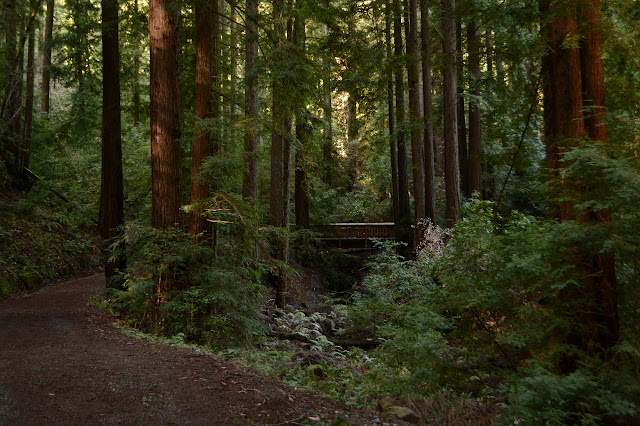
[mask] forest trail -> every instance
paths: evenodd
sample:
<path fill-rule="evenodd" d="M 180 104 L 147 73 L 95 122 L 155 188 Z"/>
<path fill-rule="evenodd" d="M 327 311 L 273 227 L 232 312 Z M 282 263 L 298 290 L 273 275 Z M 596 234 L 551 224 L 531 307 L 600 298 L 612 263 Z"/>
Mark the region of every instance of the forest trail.
<path fill-rule="evenodd" d="M 104 289 L 104 275 L 95 275 L 43 288 L 33 294 L 0 301 L 0 424 L 201 424 L 206 425 L 229 424 L 299 424 L 317 421 L 324 422 L 339 416 L 353 424 L 375 424 L 379 415 L 342 406 L 326 398 L 293 390 L 271 378 L 261 377 L 251 370 L 193 350 L 128 337 L 112 325 L 113 319 L 89 303 L 89 298 Z"/>

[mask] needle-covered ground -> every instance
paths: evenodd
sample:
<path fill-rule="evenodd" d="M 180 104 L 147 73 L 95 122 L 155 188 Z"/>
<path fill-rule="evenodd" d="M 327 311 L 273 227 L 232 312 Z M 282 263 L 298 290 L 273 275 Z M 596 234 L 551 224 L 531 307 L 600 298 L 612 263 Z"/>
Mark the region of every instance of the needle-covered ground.
<path fill-rule="evenodd" d="M 271 378 L 263 377 L 250 370 L 194 350 L 128 337 L 112 324 L 114 319 L 90 304 L 89 299 L 104 288 L 104 278 L 101 274 L 49 286 L 27 296 L 17 296 L 0 302 L 0 424 L 260 424 L 373 424 L 385 421 L 380 415 L 346 407 L 323 397 L 293 390 Z"/>

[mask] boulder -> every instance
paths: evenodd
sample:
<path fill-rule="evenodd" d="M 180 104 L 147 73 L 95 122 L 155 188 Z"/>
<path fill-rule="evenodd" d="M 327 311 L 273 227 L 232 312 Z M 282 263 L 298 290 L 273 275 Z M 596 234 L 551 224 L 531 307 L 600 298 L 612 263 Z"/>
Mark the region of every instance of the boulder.
<path fill-rule="evenodd" d="M 392 398 L 388 397 L 383 397 L 379 402 L 379 409 L 385 413 L 391 415 L 393 415 L 402 420 L 410 423 L 417 424 L 420 422 L 420 418 L 415 412 L 410 409 L 406 407 L 398 406 Z"/>

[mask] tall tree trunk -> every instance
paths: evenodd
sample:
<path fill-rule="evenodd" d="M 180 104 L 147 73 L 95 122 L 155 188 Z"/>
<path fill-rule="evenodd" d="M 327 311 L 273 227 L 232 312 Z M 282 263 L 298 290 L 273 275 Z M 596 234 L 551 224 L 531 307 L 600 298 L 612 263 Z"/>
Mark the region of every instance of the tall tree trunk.
<path fill-rule="evenodd" d="M 296 137 L 298 141 L 298 145 L 295 156 L 295 221 L 296 225 L 305 228 L 309 228 L 309 192 L 306 168 L 306 157 L 309 144 L 311 142 L 312 130 L 311 124 L 308 119 L 309 112 L 304 109 L 297 114 L 296 121 Z M 305 52 L 306 33 L 305 22 L 301 16 L 295 18 L 293 43 L 304 56 Z"/>
<path fill-rule="evenodd" d="M 398 174 L 398 168 L 394 106 L 393 69 L 392 65 L 394 60 L 392 54 L 391 25 L 393 18 L 393 11 L 391 8 L 389 0 L 385 0 L 385 35 L 386 57 L 388 64 L 388 68 L 386 73 L 387 85 L 388 120 L 390 151 L 390 156 L 392 183 L 391 191 L 393 212 L 393 219 L 394 223 L 399 223 Z"/>
<path fill-rule="evenodd" d="M 255 201 L 258 195 L 258 156 L 259 134 L 258 129 L 259 101 L 258 72 L 257 74 L 258 42 L 257 28 L 258 18 L 258 0 L 246 0 L 245 64 L 245 119 L 247 126 L 244 136 L 245 158 L 245 171 L 243 179 L 243 198 Z"/>
<path fill-rule="evenodd" d="M 445 168 L 446 217 L 448 226 L 453 227 L 460 217 L 460 187 L 458 158 L 457 117 L 457 96 L 456 39 L 455 0 L 442 0 L 444 26 L 443 31 L 443 49 L 444 57 L 443 88 L 444 122 Z"/>
<path fill-rule="evenodd" d="M 398 149 L 398 182 L 399 204 L 399 219 L 396 225 L 398 239 L 407 245 L 401 251 L 404 256 L 408 257 L 413 246 L 413 233 L 411 227 L 411 223 L 409 201 L 409 188 L 408 177 L 407 156 L 405 140 L 405 132 L 403 128 L 405 121 L 404 89 L 403 85 L 404 75 L 402 64 L 402 60 L 404 53 L 402 38 L 402 10 L 400 0 L 393 0 L 394 12 L 394 52 L 396 65 L 394 71 L 395 76 L 396 106 L 397 139 Z"/>
<path fill-rule="evenodd" d="M 604 96 L 604 74 L 601 56 L 602 40 L 600 25 L 600 5 L 598 0 L 594 0 L 581 11 L 576 1 L 568 5 L 547 1 L 541 3 L 542 13 L 554 13 L 555 19 L 541 28 L 547 43 L 547 52 L 543 59 L 544 116 L 547 163 L 551 179 L 559 180 L 565 201 L 552 203 L 551 213 L 562 221 L 574 220 L 580 223 L 598 222 L 605 223 L 609 220 L 609 213 L 596 213 L 588 210 L 577 214 L 575 210 L 576 199 L 586 190 L 584 183 L 566 178 L 562 173 L 562 154 L 584 136 L 606 143 L 606 125 L 603 119 L 605 101 Z M 576 346 L 589 355 L 598 355 L 607 360 L 612 356 L 611 349 L 619 339 L 619 325 L 614 257 L 612 252 L 597 252 L 581 247 L 574 249 L 575 271 L 582 283 L 582 287 L 566 289 L 561 295 L 562 309 L 566 309 L 565 303 L 572 303 L 577 305 L 569 315 L 575 315 L 573 322 L 581 326 L 567 330 L 565 343 Z M 563 372 L 572 372 L 578 366 L 575 354 L 567 354 L 561 366 Z M 565 41 L 568 36 L 578 32 L 578 15 L 582 25 L 581 46 L 566 45 Z M 583 111 L 590 111 L 586 118 Z"/>
<path fill-rule="evenodd" d="M 136 53 L 133 59 L 134 62 L 133 67 L 132 95 L 133 107 L 133 121 L 134 127 L 138 127 L 140 122 L 141 104 L 141 97 L 139 80 L 140 70 L 140 56 Z M 134 5 L 134 13 L 137 19 L 139 11 L 138 4 L 138 0 L 135 0 Z M 140 41 L 137 36 L 135 41 L 139 42 Z"/>
<path fill-rule="evenodd" d="M 211 121 L 215 124 L 211 132 L 212 145 L 211 150 L 212 155 L 218 154 L 222 148 L 221 143 L 223 136 L 222 132 L 223 112 L 223 106 L 222 93 L 223 89 L 222 70 L 222 32 L 221 13 L 223 0 L 210 1 L 212 18 L 212 40 L 211 78 L 212 82 Z M 216 176 L 213 176 L 212 188 L 217 191 Z"/>
<path fill-rule="evenodd" d="M 270 222 L 273 227 L 284 227 L 288 220 L 288 212 L 284 212 L 288 205 L 288 200 L 284 199 L 290 195 L 286 187 L 290 181 L 284 176 L 289 172 L 285 165 L 286 161 L 285 156 L 290 156 L 290 150 L 284 145 L 290 143 L 286 141 L 288 128 L 290 129 L 291 120 L 287 120 L 287 113 L 284 102 L 285 83 L 280 76 L 275 76 L 272 81 L 272 125 L 274 126 L 271 137 L 271 141 L 270 210 Z M 283 45 L 286 41 L 285 24 L 283 13 L 283 0 L 274 0 L 273 8 L 274 33 L 276 40 L 277 60 L 282 60 L 283 50 Z M 286 304 L 287 281 L 281 268 L 276 275 L 276 306 L 283 308 Z M 288 249 L 286 241 L 277 241 L 276 245 L 277 257 L 286 262 Z"/>
<path fill-rule="evenodd" d="M 197 2 L 196 7 L 197 41 L 196 56 L 196 76 L 194 100 L 194 114 L 197 120 L 207 120 L 211 115 L 211 77 L 213 15 L 210 5 L 203 2 Z M 207 128 L 199 123 L 197 124 L 192 156 L 191 185 L 191 204 L 196 204 L 209 196 L 209 180 L 207 176 L 202 175 L 200 168 L 202 163 L 211 153 L 211 136 Z M 191 213 L 189 233 L 194 236 L 208 231 L 210 227 L 200 207 L 196 207 Z"/>
<path fill-rule="evenodd" d="M 562 155 L 574 141 L 582 138 L 585 133 L 582 111 L 583 102 L 582 95 L 580 52 L 577 46 L 567 46 L 563 43 L 570 34 L 576 34 L 578 29 L 576 18 L 569 10 L 574 4 L 557 4 L 551 0 L 541 0 L 542 17 L 552 14 L 556 18 L 542 26 L 543 36 L 547 43 L 547 51 L 542 60 L 543 102 L 546 161 L 550 182 L 560 182 L 563 201 L 550 200 L 550 214 L 562 221 L 575 219 L 572 200 L 578 195 L 577 184 L 561 177 Z M 574 312 L 588 308 L 582 304 L 588 299 L 582 289 L 568 288 L 561 292 L 558 303 L 563 311 L 568 311 L 569 317 Z M 560 343 L 584 349 L 584 328 L 573 326 L 559 335 Z M 577 365 L 577 354 L 567 352 L 561 359 L 559 367 L 565 373 L 572 373 Z M 584 324 L 587 319 L 585 314 L 571 320 L 577 324 Z M 568 309 L 566 303 L 575 304 Z"/>
<path fill-rule="evenodd" d="M 295 221 L 297 226 L 305 228 L 309 228 L 310 224 L 309 213 L 309 203 L 310 205 L 309 191 L 305 160 L 306 152 L 311 141 L 312 128 L 306 117 L 307 113 L 306 111 L 299 115 L 296 121 L 296 136 L 299 142 L 299 148 L 296 150 L 295 163 Z"/>
<path fill-rule="evenodd" d="M 462 50 L 462 24 L 460 19 L 457 19 L 456 26 L 456 54 L 457 74 L 458 78 L 457 85 L 457 122 L 458 152 L 459 158 L 458 162 L 460 181 L 460 187 L 462 192 L 467 199 L 470 196 L 468 184 L 468 150 L 467 145 L 465 107 L 464 92 L 464 64 Z"/>
<path fill-rule="evenodd" d="M 19 7 L 14 0 L 7 0 L 6 5 L 6 12 L 5 79 L 5 97 L 2 107 L 2 119 L 7 123 L 7 127 L 3 134 L 3 155 L 9 171 L 14 179 L 19 180 L 22 174 L 20 165 L 21 155 L 20 150 L 22 140 L 21 136 L 22 82 L 22 69 L 20 65 L 21 57 L 19 43 L 18 29 L 22 27 L 20 20 Z"/>
<path fill-rule="evenodd" d="M 50 112 L 50 91 L 51 69 L 51 59 L 52 55 L 51 50 L 51 43 L 53 30 L 54 14 L 55 0 L 47 0 L 46 5 L 46 14 L 44 40 L 44 56 L 42 72 L 41 91 L 42 96 L 41 99 L 40 112 L 44 113 L 48 115 Z"/>
<path fill-rule="evenodd" d="M 425 185 L 425 216 L 435 223 L 435 182 L 434 178 L 435 172 L 434 168 L 435 158 L 434 134 L 433 129 L 433 120 L 432 118 L 433 112 L 431 66 L 431 46 L 429 26 L 428 7 L 428 0 L 420 0 L 421 37 L 423 94 L 424 138 L 424 163 Z"/>
<path fill-rule="evenodd" d="M 285 116 L 285 109 L 281 99 L 283 95 L 283 83 L 275 76 L 272 82 L 272 123 L 274 127 L 271 138 L 270 203 L 270 224 L 273 226 L 283 226 L 283 175 L 284 141 L 283 137 Z M 282 49 L 282 44 L 285 37 L 285 28 L 282 11 L 283 7 L 283 0 L 274 0 L 273 5 L 273 9 L 274 31 L 276 39 L 276 49 Z M 282 52 L 277 52 L 280 57 Z"/>
<path fill-rule="evenodd" d="M 425 218 L 425 192 L 424 159 L 424 135 L 423 131 L 424 119 L 422 113 L 422 93 L 420 89 L 420 58 L 418 46 L 418 17 L 417 0 L 409 0 L 409 8 L 405 15 L 406 20 L 408 17 L 409 30 L 406 36 L 407 44 L 407 61 L 409 96 L 409 107 L 411 119 L 411 138 L 413 174 L 413 188 L 415 215 L 414 220 L 415 226 L 415 242 L 421 241 L 422 237 L 421 228 L 418 223 Z"/>
<path fill-rule="evenodd" d="M 100 209 L 100 227 L 104 243 L 108 247 L 122 232 L 121 228 L 124 224 L 123 172 L 122 165 L 120 86 L 120 79 L 119 75 L 120 67 L 118 27 L 118 0 L 102 0 L 102 29 L 103 63 L 102 148 L 102 163 Z M 123 271 L 127 267 L 123 247 L 117 254 L 106 256 L 105 271 L 108 287 L 120 288 L 123 280 L 114 279 L 119 271 Z"/>
<path fill-rule="evenodd" d="M 584 110 L 588 111 L 585 120 L 585 128 L 588 138 L 607 143 L 607 127 L 605 117 L 605 96 L 604 73 L 602 56 L 603 39 L 602 41 L 600 0 L 592 0 L 583 6 L 581 21 L 585 25 L 580 52 L 581 66 L 582 88 L 584 95 Z M 594 306 L 595 314 L 594 322 L 598 325 L 598 343 L 605 352 L 605 359 L 609 359 L 613 355 L 608 351 L 614 347 L 620 337 L 617 295 L 617 285 L 614 254 L 612 249 L 601 253 L 592 254 L 586 263 L 588 269 L 585 274 L 585 287 L 591 295 Z M 611 213 L 607 211 L 590 213 L 590 220 L 603 224 L 609 222 L 611 218 Z"/>
<path fill-rule="evenodd" d="M 283 167 L 282 198 L 283 202 L 282 207 L 283 214 L 282 223 L 282 227 L 289 229 L 290 221 L 292 165 L 293 145 L 293 119 L 290 104 L 286 105 L 285 91 L 281 92 L 284 109 L 284 119 L 283 123 L 284 131 L 283 135 L 284 139 L 283 150 Z M 293 26 L 294 22 L 292 14 L 287 17 L 286 34 L 286 44 L 285 44 L 287 55 L 291 54 L 291 47 L 294 41 L 294 35 Z M 285 243 L 282 248 L 281 259 L 288 263 L 289 256 L 288 243 L 288 238 L 285 238 Z M 288 0 L 288 9 L 290 14 L 293 10 L 293 6 L 294 0 Z M 284 89 L 286 83 L 282 82 L 282 88 Z"/>
<path fill-rule="evenodd" d="M 543 34 L 547 41 L 547 52 L 543 59 L 544 122 L 545 126 L 546 165 L 549 172 L 549 178 L 555 180 L 559 178 L 559 172 L 562 167 L 561 159 L 569 140 L 582 138 L 585 134 L 582 110 L 582 92 L 580 62 L 580 53 L 578 47 L 567 47 L 563 45 L 567 36 L 577 32 L 577 21 L 567 10 L 560 10 L 557 18 L 543 27 Z M 559 204 L 552 202 L 551 215 L 561 220 L 571 220 L 575 218 L 572 205 L 568 202 L 563 202 Z M 542 4 L 543 12 L 557 13 L 559 8 L 548 0 L 544 0 Z"/>
<path fill-rule="evenodd" d="M 237 57 L 238 53 L 237 38 L 236 12 L 234 2 L 229 3 L 230 10 L 229 15 L 230 37 L 230 52 L 229 56 L 230 74 L 230 118 L 231 124 L 230 128 L 233 136 L 233 140 L 235 140 L 235 124 L 237 121 L 237 98 L 236 94 L 237 86 Z"/>
<path fill-rule="evenodd" d="M 150 68 L 150 104 L 152 175 L 152 225 L 156 228 L 163 229 L 183 223 L 180 213 L 181 199 L 181 151 L 178 143 L 179 135 L 179 114 L 178 103 L 179 99 L 177 74 L 178 62 L 178 21 L 177 10 L 171 0 L 149 0 Z"/>
<path fill-rule="evenodd" d="M 358 109 L 358 92 L 357 88 L 353 88 L 348 94 L 347 109 L 347 144 L 346 148 L 349 167 L 348 168 L 348 175 L 353 188 L 356 188 L 358 180 L 358 169 L 359 165 L 358 152 L 358 143 L 359 125 L 357 117 Z"/>
<path fill-rule="evenodd" d="M 31 141 L 32 137 L 33 121 L 34 97 L 35 65 L 35 25 L 31 25 L 28 31 L 27 74 L 25 108 L 25 120 L 21 156 L 21 167 L 30 167 Z"/>
<path fill-rule="evenodd" d="M 491 80 L 493 77 L 493 41 L 492 32 L 490 29 L 485 32 L 486 56 L 486 74 L 488 79 Z"/>
<path fill-rule="evenodd" d="M 469 83 L 472 97 L 469 103 L 469 147 L 468 170 L 468 188 L 469 196 L 476 192 L 481 195 L 481 161 L 482 151 L 481 140 L 482 136 L 480 107 L 478 101 L 480 94 L 479 86 L 481 77 L 480 70 L 480 41 L 478 33 L 478 26 L 476 22 L 472 20 L 467 24 L 467 37 L 469 74 Z"/>
<path fill-rule="evenodd" d="M 333 112 L 332 105 L 332 87 L 330 74 L 331 72 L 331 60 L 329 56 L 323 56 L 323 65 L 324 73 L 322 86 L 324 93 L 324 101 L 323 108 L 324 122 L 322 150 L 323 162 L 322 179 L 324 183 L 330 186 L 334 180 L 332 174 L 332 166 L 334 159 L 334 149 L 332 131 Z M 323 24 L 322 31 L 323 38 L 328 38 L 328 28 L 327 24 Z"/>
<path fill-rule="evenodd" d="M 36 44 L 37 48 L 36 53 L 35 78 L 34 87 L 34 97 L 35 95 L 35 87 L 37 87 L 39 93 L 42 83 L 42 73 L 44 61 L 44 22 L 41 22 L 41 16 L 38 16 L 38 25 L 36 39 Z M 40 106 L 38 105 L 37 109 L 39 112 Z M 0 29 L 0 33 L 2 32 Z"/>

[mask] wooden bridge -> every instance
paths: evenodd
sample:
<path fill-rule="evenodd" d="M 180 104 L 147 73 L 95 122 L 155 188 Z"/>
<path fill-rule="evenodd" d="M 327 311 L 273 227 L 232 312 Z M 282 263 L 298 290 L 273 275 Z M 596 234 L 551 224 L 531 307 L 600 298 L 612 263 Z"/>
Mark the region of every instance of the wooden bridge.
<path fill-rule="evenodd" d="M 326 225 L 314 225 L 310 228 L 322 235 L 318 240 L 327 244 L 336 246 L 343 249 L 367 249 L 373 247 L 373 240 L 395 240 L 395 223 L 391 222 L 383 222 L 379 223 L 334 223 Z"/>

